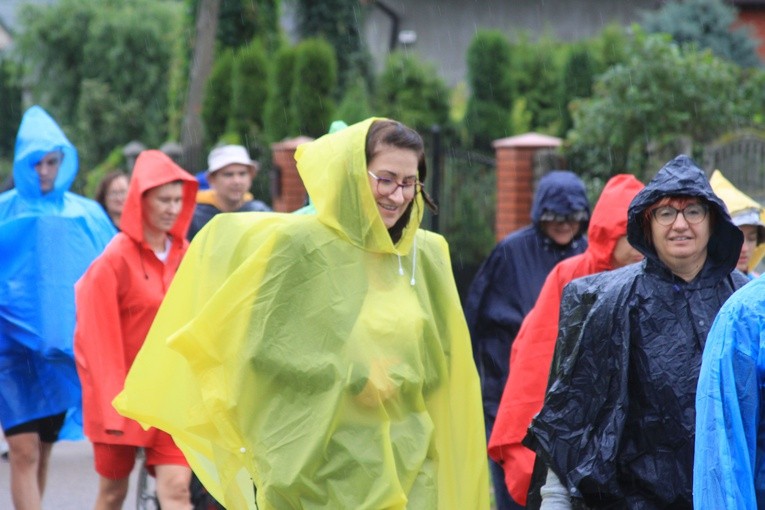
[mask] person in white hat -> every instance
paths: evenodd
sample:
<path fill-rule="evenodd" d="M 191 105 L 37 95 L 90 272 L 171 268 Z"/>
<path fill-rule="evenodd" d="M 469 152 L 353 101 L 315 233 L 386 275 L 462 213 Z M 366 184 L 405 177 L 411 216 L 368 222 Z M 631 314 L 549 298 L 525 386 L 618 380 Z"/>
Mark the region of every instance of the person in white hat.
<path fill-rule="evenodd" d="M 223 212 L 266 212 L 272 210 L 263 202 L 255 199 L 249 190 L 258 171 L 258 164 L 251 159 L 245 147 L 238 145 L 225 145 L 212 150 L 208 157 L 207 179 L 210 186 L 208 190 L 199 191 L 197 195 L 197 203 L 191 225 L 187 234 L 189 241 L 217 214 Z"/>

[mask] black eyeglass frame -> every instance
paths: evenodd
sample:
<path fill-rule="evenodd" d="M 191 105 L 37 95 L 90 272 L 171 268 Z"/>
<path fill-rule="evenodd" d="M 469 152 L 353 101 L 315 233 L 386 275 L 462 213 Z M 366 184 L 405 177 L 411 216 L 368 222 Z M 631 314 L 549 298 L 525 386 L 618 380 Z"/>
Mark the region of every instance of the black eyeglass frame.
<path fill-rule="evenodd" d="M 695 225 L 699 224 L 705 220 L 709 212 L 709 205 L 702 203 L 691 203 L 682 209 L 678 209 L 669 205 L 665 205 L 651 209 L 651 216 L 660 226 L 670 226 L 675 222 L 679 213 L 681 213 L 688 224 Z M 698 219 L 691 219 L 686 215 L 685 211 L 693 207 L 699 207 L 703 213 Z M 673 213 L 670 221 L 668 217 L 660 220 L 658 216 L 659 211 L 672 211 Z"/>

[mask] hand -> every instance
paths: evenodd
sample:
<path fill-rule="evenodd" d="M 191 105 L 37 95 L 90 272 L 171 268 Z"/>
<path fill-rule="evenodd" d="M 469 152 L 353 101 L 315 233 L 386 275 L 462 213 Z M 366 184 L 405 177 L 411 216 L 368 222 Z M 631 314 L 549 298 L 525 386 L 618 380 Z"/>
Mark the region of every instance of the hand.
<path fill-rule="evenodd" d="M 391 360 L 379 360 L 371 364 L 367 381 L 362 390 L 355 397 L 359 403 L 367 407 L 375 407 L 395 396 L 398 392 L 398 388 L 394 381 L 388 375 L 388 368 L 394 364 Z"/>

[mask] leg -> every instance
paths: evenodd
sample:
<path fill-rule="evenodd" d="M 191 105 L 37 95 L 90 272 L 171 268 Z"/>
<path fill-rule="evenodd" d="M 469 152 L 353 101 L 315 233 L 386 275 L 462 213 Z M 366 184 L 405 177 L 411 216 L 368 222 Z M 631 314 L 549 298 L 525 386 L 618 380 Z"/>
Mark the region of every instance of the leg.
<path fill-rule="evenodd" d="M 495 496 L 496 506 L 497 510 L 510 510 L 523 509 L 524 507 L 516 503 L 511 498 L 505 483 L 505 474 L 502 467 L 491 459 L 489 459 L 489 469 L 491 476 Z"/>
<path fill-rule="evenodd" d="M 189 488 L 191 477 L 191 470 L 189 467 L 169 464 L 163 464 L 154 466 L 157 484 L 157 495 L 160 505 L 163 510 L 191 510 L 190 492 Z"/>
<path fill-rule="evenodd" d="M 95 506 L 95 510 L 121 510 L 128 491 L 129 478 L 114 479 L 110 479 L 103 476 L 99 476 L 99 490 Z"/>
<path fill-rule="evenodd" d="M 95 505 L 95 510 L 121 510 L 127 495 L 129 483 L 129 476 L 134 466 L 137 448 L 133 446 L 93 442 L 95 471 L 99 474 L 99 484 L 98 493 Z"/>
<path fill-rule="evenodd" d="M 41 510 L 41 492 L 39 484 L 39 470 L 41 451 L 41 446 L 39 435 L 34 432 L 24 432 L 6 437 L 9 447 L 9 455 L 11 475 L 11 490 L 13 503 L 16 510 Z"/>
<path fill-rule="evenodd" d="M 47 478 L 47 473 L 51 454 L 54 443 L 50 442 L 40 441 L 40 454 L 37 475 L 39 490 L 41 499 L 45 490 Z"/>

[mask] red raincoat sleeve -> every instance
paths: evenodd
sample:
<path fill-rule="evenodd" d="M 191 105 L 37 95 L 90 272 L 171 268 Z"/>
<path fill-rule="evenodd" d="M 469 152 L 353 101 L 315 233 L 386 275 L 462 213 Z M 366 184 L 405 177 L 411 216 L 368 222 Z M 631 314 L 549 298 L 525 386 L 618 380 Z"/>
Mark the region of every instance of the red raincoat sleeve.
<path fill-rule="evenodd" d="M 536 454 L 521 443 L 533 418 L 542 408 L 557 337 L 560 301 L 564 284 L 570 281 L 560 263 L 548 275 L 534 307 L 525 318 L 512 347 L 509 375 L 501 400 L 495 424 L 488 445 L 489 455 L 504 467 L 506 484 L 513 500 L 525 506 Z"/>
<path fill-rule="evenodd" d="M 77 321 L 74 344 L 77 367 L 83 390 L 83 414 L 85 431 L 92 440 L 98 441 L 98 437 L 107 430 L 118 430 L 123 431 L 126 418 L 118 414 L 111 403 L 115 396 L 122 390 L 127 373 L 118 300 L 118 278 L 114 268 L 107 257 L 102 256 L 93 263 L 75 287 L 77 314 Z"/>

